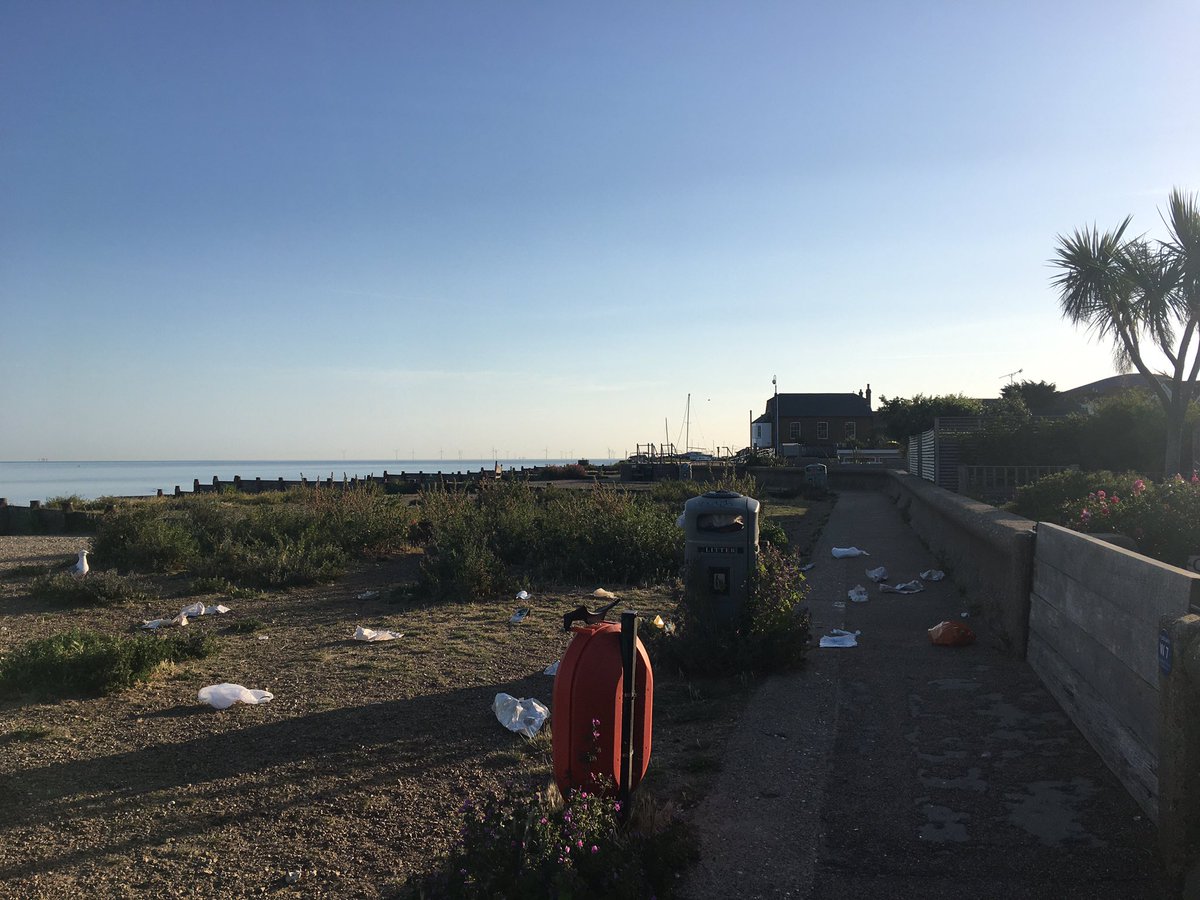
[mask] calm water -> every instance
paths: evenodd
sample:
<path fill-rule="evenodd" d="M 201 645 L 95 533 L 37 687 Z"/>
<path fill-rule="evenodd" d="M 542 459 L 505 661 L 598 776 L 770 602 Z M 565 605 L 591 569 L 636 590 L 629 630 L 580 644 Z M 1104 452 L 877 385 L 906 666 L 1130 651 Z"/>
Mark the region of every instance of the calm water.
<path fill-rule="evenodd" d="M 232 481 L 233 477 L 298 480 L 302 475 L 310 480 L 329 478 L 381 476 L 385 470 L 391 473 L 424 471 L 450 473 L 473 471 L 494 466 L 494 460 L 393 460 L 315 460 L 127 461 L 28 461 L 0 462 L 0 495 L 14 505 L 27 505 L 32 500 L 44 501 L 55 498 L 74 495 L 84 499 L 93 499 L 104 496 L 132 496 L 155 495 L 159 489 L 170 495 L 177 484 L 185 491 L 191 490 L 195 479 L 211 484 L 214 475 L 225 481 Z M 504 469 L 573 463 L 577 459 L 501 459 Z M 599 465 L 611 460 L 592 460 Z"/>

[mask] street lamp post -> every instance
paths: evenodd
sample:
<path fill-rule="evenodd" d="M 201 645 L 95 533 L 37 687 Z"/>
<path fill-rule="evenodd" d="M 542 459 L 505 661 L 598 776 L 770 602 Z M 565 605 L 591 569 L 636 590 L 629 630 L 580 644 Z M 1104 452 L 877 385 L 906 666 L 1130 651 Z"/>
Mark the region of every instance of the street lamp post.
<path fill-rule="evenodd" d="M 780 416 L 777 385 L 777 379 L 773 375 L 772 382 L 774 389 L 774 411 L 775 413 L 773 431 L 773 445 L 776 457 L 779 458 L 782 452 L 781 439 L 779 431 L 780 427 Z"/>

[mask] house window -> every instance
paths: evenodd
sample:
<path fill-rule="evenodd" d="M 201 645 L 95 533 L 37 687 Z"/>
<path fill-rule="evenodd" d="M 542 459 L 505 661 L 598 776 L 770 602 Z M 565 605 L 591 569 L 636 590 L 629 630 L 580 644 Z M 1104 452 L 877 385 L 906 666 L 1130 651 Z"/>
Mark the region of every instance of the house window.
<path fill-rule="evenodd" d="M 829 422 L 817 422 L 817 439 L 820 441 L 828 440 L 829 436 Z"/>
<path fill-rule="evenodd" d="M 852 440 L 856 438 L 856 423 L 852 421 L 845 422 L 845 438 L 848 440 Z"/>
<path fill-rule="evenodd" d="M 791 422 L 789 425 L 789 437 L 791 441 L 799 441 L 801 434 L 801 422 Z"/>

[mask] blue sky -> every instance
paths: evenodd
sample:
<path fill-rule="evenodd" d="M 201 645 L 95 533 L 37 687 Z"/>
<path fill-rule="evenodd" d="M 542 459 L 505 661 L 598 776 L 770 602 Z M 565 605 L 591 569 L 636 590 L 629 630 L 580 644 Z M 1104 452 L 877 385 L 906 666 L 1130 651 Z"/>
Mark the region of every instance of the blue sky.
<path fill-rule="evenodd" d="M 1158 212 L 1171 186 L 1200 190 L 1200 6 L 1192 2 L 557 3 L 157 2 L 11 2 L 0 5 L 0 459 L 282 458 L 518 455 L 605 455 L 679 435 L 689 392 L 693 446 L 744 446 L 777 374 L 781 391 L 855 391 L 871 383 L 875 397 L 954 392 L 995 397 L 1010 371 L 1066 389 L 1112 374 L 1109 349 L 1061 321 L 1047 265 L 1057 233 L 1134 214 L 1134 228 L 1162 236 Z"/>

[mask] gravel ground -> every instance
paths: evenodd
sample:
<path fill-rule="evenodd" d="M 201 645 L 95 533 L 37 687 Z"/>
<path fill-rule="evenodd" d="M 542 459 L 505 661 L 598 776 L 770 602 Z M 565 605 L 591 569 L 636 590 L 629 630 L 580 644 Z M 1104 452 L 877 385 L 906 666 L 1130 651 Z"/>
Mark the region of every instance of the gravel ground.
<path fill-rule="evenodd" d="M 221 640 L 218 655 L 157 673 L 152 681 L 106 698 L 40 702 L 24 698 L 0 701 L 0 897 L 242 896 L 272 892 L 344 897 L 386 896 L 449 847 L 457 832 L 461 802 L 509 779 L 546 779 L 549 744 L 531 745 L 499 726 L 489 708 L 497 691 L 549 700 L 552 683 L 541 671 L 567 644 L 558 615 L 532 616 L 517 629 L 507 625 L 511 602 L 414 608 L 357 596 L 413 580 L 415 556 L 367 565 L 331 586 L 237 598 L 187 595 L 182 580 L 162 582 L 153 601 L 103 609 L 56 609 L 29 596 L 30 577 L 13 577 L 15 566 L 67 564 L 88 541 L 78 537 L 0 537 L 0 651 L 77 625 L 114 633 L 131 633 L 142 620 L 171 615 L 196 600 L 232 606 L 230 614 L 194 619 L 188 628 L 212 630 Z M 198 688 L 227 681 L 274 692 L 274 702 L 219 711 L 197 703 Z M 351 641 L 358 625 L 403 631 L 405 638 L 384 644 Z M 252 631 L 233 633 L 237 623 L 250 623 Z"/>

